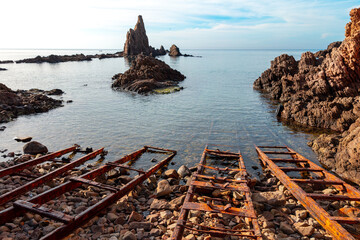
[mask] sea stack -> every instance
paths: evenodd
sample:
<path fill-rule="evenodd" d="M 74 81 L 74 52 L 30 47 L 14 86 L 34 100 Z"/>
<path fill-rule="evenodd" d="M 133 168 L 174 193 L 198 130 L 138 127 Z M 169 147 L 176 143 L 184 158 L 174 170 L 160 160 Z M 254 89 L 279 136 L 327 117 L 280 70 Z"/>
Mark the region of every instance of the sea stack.
<path fill-rule="evenodd" d="M 174 56 L 172 57 L 181 56 L 183 55 L 181 54 L 179 49 L 174 43 L 170 48 L 169 56 Z"/>
<path fill-rule="evenodd" d="M 128 56 L 137 55 L 141 53 L 145 55 L 149 55 L 150 54 L 150 50 L 148 38 L 146 34 L 145 26 L 141 15 L 138 15 L 138 20 L 134 28 L 135 29 L 129 29 L 126 36 L 126 41 L 124 45 L 124 56 Z"/>

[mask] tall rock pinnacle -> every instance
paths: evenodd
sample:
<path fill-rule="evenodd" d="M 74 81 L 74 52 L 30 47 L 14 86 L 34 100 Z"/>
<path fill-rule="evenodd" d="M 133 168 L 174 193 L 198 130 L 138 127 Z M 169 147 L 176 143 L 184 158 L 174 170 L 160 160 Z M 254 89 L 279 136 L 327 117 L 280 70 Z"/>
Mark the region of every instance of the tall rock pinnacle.
<path fill-rule="evenodd" d="M 151 51 L 150 48 L 148 38 L 146 34 L 146 32 L 143 20 L 141 15 L 138 15 L 138 20 L 134 28 L 135 29 L 129 29 L 126 36 L 126 41 L 124 45 L 124 56 L 137 55 L 141 53 L 144 53 L 145 55 L 149 55 Z"/>

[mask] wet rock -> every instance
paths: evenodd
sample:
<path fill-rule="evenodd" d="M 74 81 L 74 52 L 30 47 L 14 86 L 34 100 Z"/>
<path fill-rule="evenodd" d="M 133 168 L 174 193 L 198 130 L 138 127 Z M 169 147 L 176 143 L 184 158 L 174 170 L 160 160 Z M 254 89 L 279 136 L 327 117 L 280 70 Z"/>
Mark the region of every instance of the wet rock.
<path fill-rule="evenodd" d="M 153 91 L 157 89 L 165 88 L 175 86 L 177 86 L 179 82 L 184 80 L 185 76 L 178 71 L 173 69 L 168 65 L 164 62 L 153 57 L 140 54 L 137 57 L 130 67 L 126 72 L 115 75 L 113 78 L 112 88 L 119 89 L 136 92 L 141 94 L 145 94 Z"/>
<path fill-rule="evenodd" d="M 47 153 L 48 151 L 47 147 L 40 143 L 36 141 L 32 141 L 24 145 L 23 150 L 24 154 L 29 154 L 34 155 L 38 154 Z"/>
<path fill-rule="evenodd" d="M 172 189 L 168 181 L 166 180 L 161 180 L 160 182 L 159 180 L 156 191 L 156 196 L 159 197 L 165 196 L 170 194 L 172 191 Z"/>
<path fill-rule="evenodd" d="M 54 89 L 44 92 L 48 95 L 61 95 L 65 93 L 60 89 Z"/>
<path fill-rule="evenodd" d="M 89 55 L 87 56 L 83 54 L 67 55 L 59 56 L 61 55 L 52 55 L 54 54 L 47 56 L 38 56 L 34 58 L 31 58 L 20 60 L 14 62 L 19 63 L 58 63 L 62 62 L 77 61 L 90 61 L 92 60 L 92 56 Z"/>
<path fill-rule="evenodd" d="M 14 140 L 18 142 L 30 142 L 32 139 L 32 137 L 15 137 Z"/>
<path fill-rule="evenodd" d="M 181 178 L 184 178 L 186 176 L 191 176 L 191 172 L 187 166 L 186 165 L 182 165 L 182 167 L 181 165 L 177 172 Z"/>
<path fill-rule="evenodd" d="M 8 69 L 4 68 L 0 68 L 0 71 L 6 71 Z"/>
<path fill-rule="evenodd" d="M 4 131 L 6 128 L 6 126 L 0 126 L 0 131 Z"/>

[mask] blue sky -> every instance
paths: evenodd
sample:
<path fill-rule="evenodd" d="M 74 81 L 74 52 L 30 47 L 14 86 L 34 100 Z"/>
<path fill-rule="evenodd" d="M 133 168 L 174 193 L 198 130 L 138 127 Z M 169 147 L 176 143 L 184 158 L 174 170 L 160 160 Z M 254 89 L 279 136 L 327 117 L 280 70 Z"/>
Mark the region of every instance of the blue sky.
<path fill-rule="evenodd" d="M 344 39 L 344 28 L 349 19 L 349 10 L 355 7 L 360 7 L 359 1 L 350 0 L 346 1 L 304 0 L 295 1 L 289 0 L 258 0 L 254 1 L 236 0 L 184 0 L 180 1 L 170 0 L 151 1 L 147 0 L 126 1 L 120 0 L 12 0 L 2 0 L 0 11 L 1 31 L 0 48 L 81 48 L 122 49 L 124 43 L 127 30 L 134 27 L 139 13 L 143 16 L 150 44 L 155 47 L 162 45 L 167 49 L 174 43 L 183 49 L 304 49 L 322 49 L 332 42 Z"/>

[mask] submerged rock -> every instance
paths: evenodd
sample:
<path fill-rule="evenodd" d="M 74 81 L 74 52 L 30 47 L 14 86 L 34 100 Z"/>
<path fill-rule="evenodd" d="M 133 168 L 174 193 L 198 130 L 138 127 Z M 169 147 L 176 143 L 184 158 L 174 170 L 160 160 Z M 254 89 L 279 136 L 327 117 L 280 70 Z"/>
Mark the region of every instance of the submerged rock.
<path fill-rule="evenodd" d="M 280 101 L 284 108 L 277 112 L 279 118 L 288 121 L 292 121 L 299 125 L 324 128 L 343 133 L 337 137 L 337 143 L 324 147 L 319 152 L 317 147 L 323 140 L 328 141 L 322 136 L 312 148 L 319 154 L 321 162 L 334 170 L 343 177 L 360 184 L 360 162 L 356 160 L 359 156 L 355 152 L 360 149 L 355 144 L 359 136 L 357 120 L 360 116 L 360 7 L 350 11 L 351 22 L 346 25 L 345 41 L 330 44 L 326 50 L 315 53 L 307 52 L 303 53 L 300 60 L 296 61 L 294 57 L 284 54 L 274 59 L 271 63 L 271 67 L 264 72 L 254 83 L 254 88 L 268 93 L 272 99 Z"/>
<path fill-rule="evenodd" d="M 0 71 L 6 71 L 8 69 L 4 68 L 0 68 Z"/>
<path fill-rule="evenodd" d="M 173 69 L 168 65 L 164 62 L 153 57 L 140 54 L 132 64 L 129 70 L 122 74 L 118 74 L 113 77 L 114 82 L 111 87 L 135 92 L 142 94 L 148 93 L 158 89 L 164 88 L 172 86 L 177 86 L 177 84 L 185 79 L 185 76 L 178 71 Z"/>

